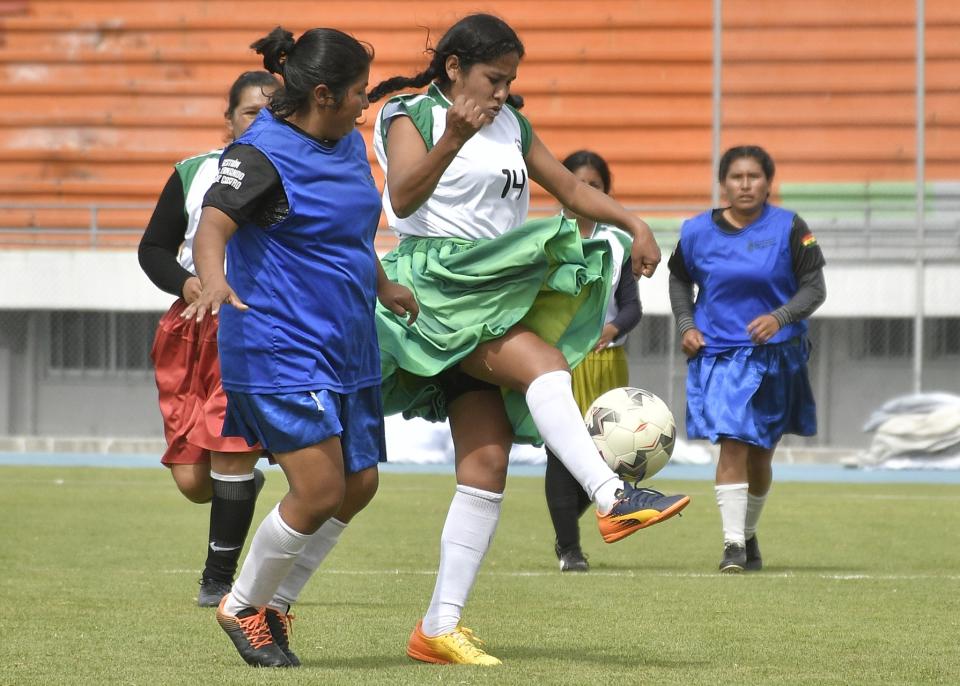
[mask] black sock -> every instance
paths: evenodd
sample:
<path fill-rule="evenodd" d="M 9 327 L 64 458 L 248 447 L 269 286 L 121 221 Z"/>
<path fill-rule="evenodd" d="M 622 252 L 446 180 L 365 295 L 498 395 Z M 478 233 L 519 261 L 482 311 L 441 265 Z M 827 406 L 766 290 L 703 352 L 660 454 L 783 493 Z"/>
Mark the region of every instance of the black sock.
<path fill-rule="evenodd" d="M 578 520 L 591 503 L 590 498 L 554 453 L 546 449 L 547 459 L 545 478 L 545 492 L 548 507 L 555 531 L 557 546 L 560 550 L 580 545 L 580 537 Z"/>
<path fill-rule="evenodd" d="M 250 479 L 243 481 L 224 481 L 213 477 L 213 497 L 211 501 L 208 549 L 203 578 L 232 583 L 239 559 L 254 513 L 257 495 L 255 480 L 252 475 Z"/>

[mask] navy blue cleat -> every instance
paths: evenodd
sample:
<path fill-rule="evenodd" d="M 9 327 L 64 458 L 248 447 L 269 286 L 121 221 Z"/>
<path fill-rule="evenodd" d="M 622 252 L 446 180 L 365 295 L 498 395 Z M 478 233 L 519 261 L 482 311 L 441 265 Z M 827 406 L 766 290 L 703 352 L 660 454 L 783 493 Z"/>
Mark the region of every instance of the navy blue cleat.
<path fill-rule="evenodd" d="M 606 543 L 612 543 L 620 540 L 639 530 L 661 522 L 677 514 L 690 503 L 690 498 L 685 495 L 676 495 L 668 496 L 652 489 L 635 487 L 624 483 L 624 488 L 617 491 L 618 500 L 608 514 L 602 516 L 598 511 L 596 514 L 601 535 Z"/>

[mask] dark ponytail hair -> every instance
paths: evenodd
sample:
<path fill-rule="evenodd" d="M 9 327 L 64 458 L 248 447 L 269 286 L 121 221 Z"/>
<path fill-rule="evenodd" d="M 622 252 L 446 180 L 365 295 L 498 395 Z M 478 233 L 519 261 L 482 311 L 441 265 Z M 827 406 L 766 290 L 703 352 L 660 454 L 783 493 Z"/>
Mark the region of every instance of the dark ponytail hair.
<path fill-rule="evenodd" d="M 762 147 L 753 145 L 743 145 L 730 148 L 723 155 L 718 165 L 718 182 L 723 183 L 733 162 L 742 158 L 752 158 L 759 164 L 765 175 L 768 182 L 772 182 L 775 171 L 775 165 L 771 156 Z"/>
<path fill-rule="evenodd" d="M 264 68 L 283 77 L 283 86 L 274 93 L 269 106 L 272 112 L 281 118 L 290 116 L 307 106 L 315 88 L 321 84 L 326 85 L 332 92 L 335 104 L 339 106 L 349 86 L 357 80 L 369 66 L 373 59 L 373 48 L 338 30 L 327 28 L 315 28 L 304 33 L 295 41 L 292 33 L 278 26 L 266 36 L 253 43 L 250 47 L 263 57 Z"/>
<path fill-rule="evenodd" d="M 601 179 L 604 193 L 609 194 L 611 187 L 611 175 L 608 164 L 603 157 L 593 151 L 585 150 L 579 150 L 572 153 L 565 158 L 562 163 L 569 171 L 574 172 L 581 168 L 586 167 L 591 168 L 597 172 Z"/>
<path fill-rule="evenodd" d="M 273 75 L 266 71 L 259 70 L 257 71 L 248 71 L 241 74 L 232 84 L 228 96 L 228 106 L 224 113 L 225 118 L 231 118 L 234 112 L 239 105 L 241 97 L 247 88 L 258 86 L 262 89 L 266 87 L 273 89 L 277 88 L 279 84 L 277 80 Z"/>
<path fill-rule="evenodd" d="M 514 51 L 522 58 L 525 53 L 522 43 L 512 28 L 503 20 L 488 14 L 473 14 L 462 19 L 449 28 L 435 48 L 428 48 L 427 53 L 433 55 L 427 69 L 411 77 L 395 76 L 380 83 L 369 92 L 368 99 L 375 102 L 390 93 L 407 88 L 422 88 L 435 80 L 442 89 L 450 83 L 446 70 L 446 59 L 455 54 L 459 59 L 461 67 L 466 70 L 478 63 L 487 63 Z"/>

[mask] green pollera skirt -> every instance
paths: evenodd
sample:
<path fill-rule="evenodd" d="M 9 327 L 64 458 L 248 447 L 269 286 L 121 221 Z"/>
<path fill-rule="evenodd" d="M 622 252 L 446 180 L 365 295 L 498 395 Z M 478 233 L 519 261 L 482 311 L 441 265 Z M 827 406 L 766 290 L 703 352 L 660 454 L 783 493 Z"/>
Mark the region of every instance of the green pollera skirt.
<path fill-rule="evenodd" d="M 606 240 L 581 240 L 575 223 L 558 216 L 530 221 L 494 239 L 468 240 L 453 238 L 406 238 L 381 261 L 389 278 L 410 288 L 420 306 L 420 315 L 412 327 L 378 303 L 376 319 L 381 355 L 384 413 L 442 421 L 447 417 L 446 398 L 433 376 L 457 364 L 482 343 L 499 338 L 518 323 L 524 325 L 561 351 L 572 369 L 578 365 L 600 337 L 611 286 L 611 257 Z M 502 388 L 505 405 L 518 443 L 541 443 L 541 438 L 533 423 L 522 394 Z"/>

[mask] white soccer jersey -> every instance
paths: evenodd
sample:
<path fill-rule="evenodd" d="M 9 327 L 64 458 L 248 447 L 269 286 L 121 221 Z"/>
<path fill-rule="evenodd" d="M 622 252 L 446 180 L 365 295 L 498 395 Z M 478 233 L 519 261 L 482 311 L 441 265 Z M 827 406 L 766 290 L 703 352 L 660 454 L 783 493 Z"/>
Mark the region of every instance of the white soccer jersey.
<path fill-rule="evenodd" d="M 218 149 L 186 159 L 178 163 L 175 168 L 180 176 L 184 193 L 184 208 L 187 224 L 184 240 L 177 258 L 180 266 L 196 275 L 192 249 L 202 209 L 202 203 L 206 193 L 212 184 L 218 172 L 219 162 L 222 151 Z"/>
<path fill-rule="evenodd" d="M 388 186 L 384 187 L 383 204 L 389 225 L 399 236 L 454 237 L 469 239 L 495 238 L 525 222 L 529 211 L 530 183 L 524 156 L 529 149 L 532 133 L 529 121 L 512 107 L 505 106 L 494 120 L 469 139 L 443 174 L 434 192 L 420 208 L 408 217 L 400 219 L 393 213 Z M 378 161 L 385 174 L 388 166 L 385 145 L 390 122 L 395 116 L 409 116 L 430 150 L 445 131 L 447 109 L 452 104 L 433 83 L 426 94 L 399 96 L 390 99 L 377 116 L 374 132 L 374 147 Z"/>

